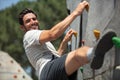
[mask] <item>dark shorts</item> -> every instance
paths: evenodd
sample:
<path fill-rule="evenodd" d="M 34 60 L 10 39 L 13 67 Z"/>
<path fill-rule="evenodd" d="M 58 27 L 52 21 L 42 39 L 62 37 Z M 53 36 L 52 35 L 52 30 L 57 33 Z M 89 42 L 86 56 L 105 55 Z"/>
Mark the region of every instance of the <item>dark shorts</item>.
<path fill-rule="evenodd" d="M 58 58 L 54 56 L 53 55 L 53 59 L 45 65 L 45 66 L 42 71 L 40 76 L 40 80 L 76 80 L 77 71 L 71 75 L 69 76 L 67 76 L 65 69 L 65 62 L 67 55 L 67 54 L 63 55 L 62 57 Z"/>

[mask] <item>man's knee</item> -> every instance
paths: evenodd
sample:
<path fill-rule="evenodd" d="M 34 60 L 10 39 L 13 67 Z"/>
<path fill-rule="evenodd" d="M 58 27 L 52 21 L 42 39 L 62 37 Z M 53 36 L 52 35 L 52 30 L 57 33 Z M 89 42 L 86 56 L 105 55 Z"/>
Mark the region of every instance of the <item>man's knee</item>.
<path fill-rule="evenodd" d="M 86 57 L 87 53 L 90 48 L 91 47 L 83 46 L 77 49 L 76 50 L 76 54 L 75 52 L 76 56 Z"/>
<path fill-rule="evenodd" d="M 75 56 L 74 56 L 77 62 L 83 65 L 86 63 L 88 63 L 87 54 L 87 53 L 90 48 L 91 47 L 84 46 L 80 48 L 75 51 Z"/>

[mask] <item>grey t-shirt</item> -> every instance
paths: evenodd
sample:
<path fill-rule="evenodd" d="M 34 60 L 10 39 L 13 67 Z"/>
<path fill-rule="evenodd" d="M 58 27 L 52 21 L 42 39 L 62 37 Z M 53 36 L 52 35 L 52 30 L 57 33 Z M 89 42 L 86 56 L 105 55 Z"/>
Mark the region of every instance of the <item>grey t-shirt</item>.
<path fill-rule="evenodd" d="M 54 47 L 50 42 L 47 42 L 43 44 L 40 44 L 39 41 L 40 34 L 42 33 L 42 30 L 31 30 L 27 32 L 26 33 L 24 36 L 23 42 L 25 51 L 28 58 L 33 67 L 37 70 L 39 75 L 40 75 L 42 69 L 45 65 L 46 63 L 52 59 L 52 55 L 54 55 L 58 57 L 59 57 L 58 53 Z"/>

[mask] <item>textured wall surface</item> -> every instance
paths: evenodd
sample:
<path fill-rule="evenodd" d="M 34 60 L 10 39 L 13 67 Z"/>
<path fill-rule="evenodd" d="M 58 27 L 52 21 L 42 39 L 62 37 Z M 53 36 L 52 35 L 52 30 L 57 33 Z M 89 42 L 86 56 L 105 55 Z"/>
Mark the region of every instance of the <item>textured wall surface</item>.
<path fill-rule="evenodd" d="M 0 80 L 31 80 L 33 79 L 29 77 L 18 63 L 11 57 L 6 53 L 1 51 L 0 52 Z"/>
<path fill-rule="evenodd" d="M 93 30 L 97 29 L 98 30 L 100 31 L 100 38 L 104 32 L 109 29 L 111 29 L 115 31 L 117 35 L 117 37 L 120 37 L 120 0 L 86 0 L 90 3 L 90 7 L 88 12 L 84 11 L 82 15 L 82 19 L 81 20 L 81 16 L 76 19 L 76 21 L 75 21 L 70 25 L 71 27 L 72 28 L 78 31 L 77 44 L 79 45 L 80 38 L 79 38 L 81 35 L 79 31 L 82 31 L 82 40 L 85 40 L 85 45 L 91 46 L 91 47 L 95 46 L 96 42 L 96 39 L 94 35 Z M 103 65 L 100 69 L 96 70 L 92 70 L 90 67 L 90 64 L 84 65 L 83 68 L 83 73 L 79 72 L 78 75 L 78 80 L 120 80 L 120 48 L 116 48 L 115 45 L 111 50 L 106 53 Z M 67 7 L 70 11 L 71 13 L 74 10 L 78 3 L 82 1 L 83 0 L 67 0 Z M 72 41 L 71 46 L 72 44 L 72 50 L 76 49 L 75 48 L 74 46 L 76 42 L 75 38 L 73 38 Z M 82 29 L 81 27 L 82 25 Z M 80 30 L 81 29 L 83 30 Z"/>

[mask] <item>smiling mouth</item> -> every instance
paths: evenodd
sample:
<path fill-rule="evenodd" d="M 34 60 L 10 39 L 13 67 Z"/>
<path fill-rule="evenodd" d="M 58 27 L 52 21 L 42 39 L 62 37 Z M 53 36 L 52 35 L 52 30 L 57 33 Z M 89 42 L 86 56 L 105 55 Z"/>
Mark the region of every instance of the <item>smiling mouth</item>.
<path fill-rule="evenodd" d="M 38 29 L 38 26 L 34 25 L 35 26 L 31 26 L 32 29 Z"/>

